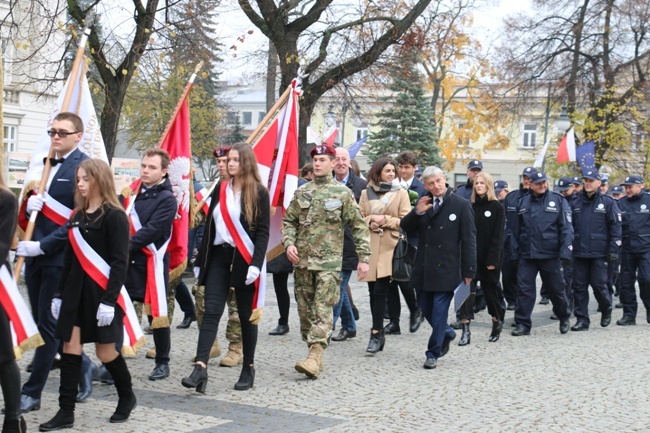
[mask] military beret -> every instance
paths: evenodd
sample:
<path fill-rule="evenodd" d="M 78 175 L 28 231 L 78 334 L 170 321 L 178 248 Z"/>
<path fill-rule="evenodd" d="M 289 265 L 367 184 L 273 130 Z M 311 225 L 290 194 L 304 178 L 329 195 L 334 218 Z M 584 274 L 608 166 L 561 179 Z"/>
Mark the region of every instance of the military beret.
<path fill-rule="evenodd" d="M 324 143 L 319 145 L 315 145 L 310 152 L 310 156 L 313 158 L 316 155 L 328 155 L 334 157 L 336 157 L 336 153 L 335 149 L 331 146 L 327 144 Z"/>
<path fill-rule="evenodd" d="M 222 147 L 219 147 L 214 150 L 213 153 L 216 159 L 217 158 L 226 157 L 231 148 L 229 147 L 231 146 L 226 146 Z"/>

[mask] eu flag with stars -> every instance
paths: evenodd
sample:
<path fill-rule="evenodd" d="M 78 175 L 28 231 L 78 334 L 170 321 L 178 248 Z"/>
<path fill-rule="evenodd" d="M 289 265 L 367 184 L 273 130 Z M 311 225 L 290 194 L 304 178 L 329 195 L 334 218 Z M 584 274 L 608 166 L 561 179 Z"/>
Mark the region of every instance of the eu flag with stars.
<path fill-rule="evenodd" d="M 359 140 L 349 146 L 348 151 L 350 155 L 350 159 L 354 159 L 356 155 L 360 149 L 367 139 L 369 137 L 365 136 Z"/>
<path fill-rule="evenodd" d="M 589 171 L 596 171 L 595 160 L 595 145 L 593 140 L 576 147 L 576 159 L 580 167 L 583 174 Z"/>

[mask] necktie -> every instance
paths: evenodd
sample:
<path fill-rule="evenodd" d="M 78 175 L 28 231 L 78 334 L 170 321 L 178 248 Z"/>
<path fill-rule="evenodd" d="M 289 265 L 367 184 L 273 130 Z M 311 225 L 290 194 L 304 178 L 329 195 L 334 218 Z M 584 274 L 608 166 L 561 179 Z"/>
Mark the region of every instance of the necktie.
<path fill-rule="evenodd" d="M 440 200 L 439 198 L 435 198 L 434 203 L 433 211 L 434 209 L 434 211 L 438 209 L 440 205 Z"/>

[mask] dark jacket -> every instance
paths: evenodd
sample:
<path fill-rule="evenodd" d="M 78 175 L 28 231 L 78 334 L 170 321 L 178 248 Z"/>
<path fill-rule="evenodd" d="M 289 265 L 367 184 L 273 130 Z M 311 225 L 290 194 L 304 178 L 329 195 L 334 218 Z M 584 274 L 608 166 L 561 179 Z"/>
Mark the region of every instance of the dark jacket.
<path fill-rule="evenodd" d="M 266 254 L 269 239 L 270 219 L 270 202 L 268 190 L 259 184 L 258 189 L 257 215 L 252 228 L 245 219 L 244 209 L 245 202 L 241 201 L 241 208 L 240 222 L 254 245 L 254 252 L 250 266 L 257 266 L 261 271 Z M 206 223 L 205 230 L 196 265 L 201 267 L 198 280 L 200 285 L 204 285 L 207 273 L 207 266 L 210 262 L 216 231 L 213 213 L 220 200 L 221 182 L 211 194 L 211 204 Z M 230 280 L 230 287 L 244 287 L 249 266 L 236 248 L 235 250 Z"/>
<path fill-rule="evenodd" d="M 11 275 L 12 268 L 7 259 L 14 236 L 17 222 L 17 200 L 13 193 L 9 190 L 0 188 L 0 221 L 0 267 L 5 266 Z M 6 363 L 14 361 L 13 345 L 10 324 L 4 309 L 0 305 L 0 365 L 7 369 Z"/>
<path fill-rule="evenodd" d="M 412 273 L 412 284 L 418 290 L 443 292 L 452 291 L 457 287 L 463 278 L 474 278 L 476 273 L 476 230 L 473 213 L 470 202 L 453 193 L 449 187 L 440 206 L 435 212 L 432 208 L 422 215 L 418 215 L 414 209 L 401 220 L 401 227 L 407 231 L 417 231 L 419 240 L 417 253 Z M 433 202 L 433 195 L 428 191 L 425 196 L 431 197 Z"/>
<path fill-rule="evenodd" d="M 428 192 L 425 187 L 421 180 L 416 177 L 414 177 L 408 189 L 410 191 L 415 191 L 420 198 Z M 407 237 L 409 244 L 410 244 L 417 248 L 418 240 L 417 231 L 412 232 L 406 232 Z"/>
<path fill-rule="evenodd" d="M 147 272 L 147 258 L 142 249 L 152 243 L 159 249 L 171 235 L 172 225 L 178 209 L 177 201 L 172 191 L 172 186 L 167 176 L 164 181 L 139 193 L 135 199 L 134 207 L 142 226 L 130 239 L 129 254 L 129 266 L 125 286 L 133 300 L 142 301 L 144 296 Z M 165 286 L 168 286 L 169 252 L 164 255 L 165 279 Z"/>
<path fill-rule="evenodd" d="M 562 195 L 549 190 L 537 197 L 532 193 L 526 194 L 520 198 L 517 209 L 519 218 L 518 233 L 513 234 L 516 239 L 519 256 L 528 259 L 552 259 L 557 258 L 570 260 L 572 257 L 573 227 L 571 223 L 571 211 L 569 205 Z"/>
<path fill-rule="evenodd" d="M 82 343 L 94 342 L 107 343 L 115 342 L 121 332 L 122 320 L 117 315 L 110 326 L 98 328 L 96 314 L 100 303 L 116 307 L 116 312 L 123 313 L 116 304 L 119 293 L 126 280 L 129 245 L 129 222 L 123 210 L 104 205 L 103 212 L 99 210 L 88 216 L 78 211 L 67 224 L 68 231 L 77 226 L 82 236 L 92 248 L 110 267 L 107 290 L 102 289 L 84 270 L 68 241 L 59 285 L 54 296 L 63 299 L 55 333 L 64 341 L 69 341 L 74 326 L 80 326 Z"/>
<path fill-rule="evenodd" d="M 476 202 L 472 204 L 476 228 L 477 252 L 477 268 L 476 279 L 481 281 L 495 283 L 499 282 L 505 227 L 505 211 L 501 203 L 496 200 L 488 201 L 487 196 L 481 197 L 476 196 Z M 488 270 L 486 266 L 495 266 L 495 270 Z"/>
<path fill-rule="evenodd" d="M 601 194 L 598 190 L 590 198 L 584 190 L 574 196 L 572 208 L 574 233 L 573 256 L 579 258 L 607 258 L 608 254 L 619 254 L 621 242 L 621 214 L 615 199 L 609 196 Z"/>
<path fill-rule="evenodd" d="M 505 216 L 506 220 L 505 224 L 504 245 L 504 260 L 511 261 L 518 259 L 518 254 L 517 241 L 514 234 L 519 232 L 519 219 L 517 211 L 518 203 L 521 197 L 530 193 L 530 189 L 524 189 L 521 183 L 519 189 L 509 192 L 503 202 L 503 205 L 505 209 Z"/>
<path fill-rule="evenodd" d="M 346 226 L 344 230 L 344 243 L 342 259 L 342 270 L 356 270 L 358 265 L 358 257 L 356 253 L 356 248 L 351 228 Z M 351 168 L 349 171 L 349 175 L 346 184 L 347 187 L 352 190 L 356 202 L 358 203 L 362 192 L 366 187 L 367 182 L 362 178 L 355 175 Z"/>
<path fill-rule="evenodd" d="M 456 190 L 455 193 L 461 197 L 462 197 L 469 201 L 471 199 L 471 195 L 473 190 L 473 183 L 468 179 L 464 185 L 459 185 Z"/>
<path fill-rule="evenodd" d="M 619 199 L 617 203 L 620 209 L 622 218 L 622 251 L 626 253 L 644 253 L 650 251 L 650 195 L 643 192 L 641 194 L 630 197 L 625 196 Z"/>
<path fill-rule="evenodd" d="M 39 213 L 37 217 L 32 240 L 40 242 L 40 247 L 46 253 L 39 256 L 26 258 L 26 265 L 55 266 L 62 266 L 63 262 L 63 253 L 67 240 L 67 227 L 58 225 L 46 217 L 43 213 Z M 75 175 L 77 166 L 84 160 L 89 157 L 78 149 L 76 149 L 65 159 L 54 176 L 47 193 L 59 202 L 70 209 L 74 209 L 75 205 L 74 200 L 74 194 L 76 183 Z"/>

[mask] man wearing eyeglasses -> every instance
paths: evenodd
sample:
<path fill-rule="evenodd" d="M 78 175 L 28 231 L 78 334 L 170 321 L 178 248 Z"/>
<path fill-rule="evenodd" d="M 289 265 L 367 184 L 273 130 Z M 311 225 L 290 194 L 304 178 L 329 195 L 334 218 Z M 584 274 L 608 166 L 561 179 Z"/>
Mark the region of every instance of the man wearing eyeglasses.
<path fill-rule="evenodd" d="M 51 312 L 53 294 L 58 285 L 62 270 L 67 233 L 66 223 L 74 207 L 75 175 L 77 166 L 89 157 L 76 148 L 84 132 L 83 121 L 75 113 L 63 112 L 55 116 L 48 134 L 51 138 L 51 146 L 54 151 L 54 157 L 49 160 L 52 167 L 46 185 L 46 190 L 30 196 L 24 209 L 28 218 L 31 213 L 38 212 L 32 240 L 20 242 L 17 249 L 17 255 L 26 257 L 25 278 L 33 315 L 45 344 L 36 349 L 33 361 L 31 375 L 22 388 L 21 409 L 23 413 L 40 409 L 41 395 L 60 344 L 54 334 L 56 321 Z M 82 380 L 82 393 L 77 397 L 83 400 L 89 396 L 92 384 L 92 373 L 89 380 Z M 85 372 L 90 371 L 92 364 L 86 356 L 84 362 Z"/>

